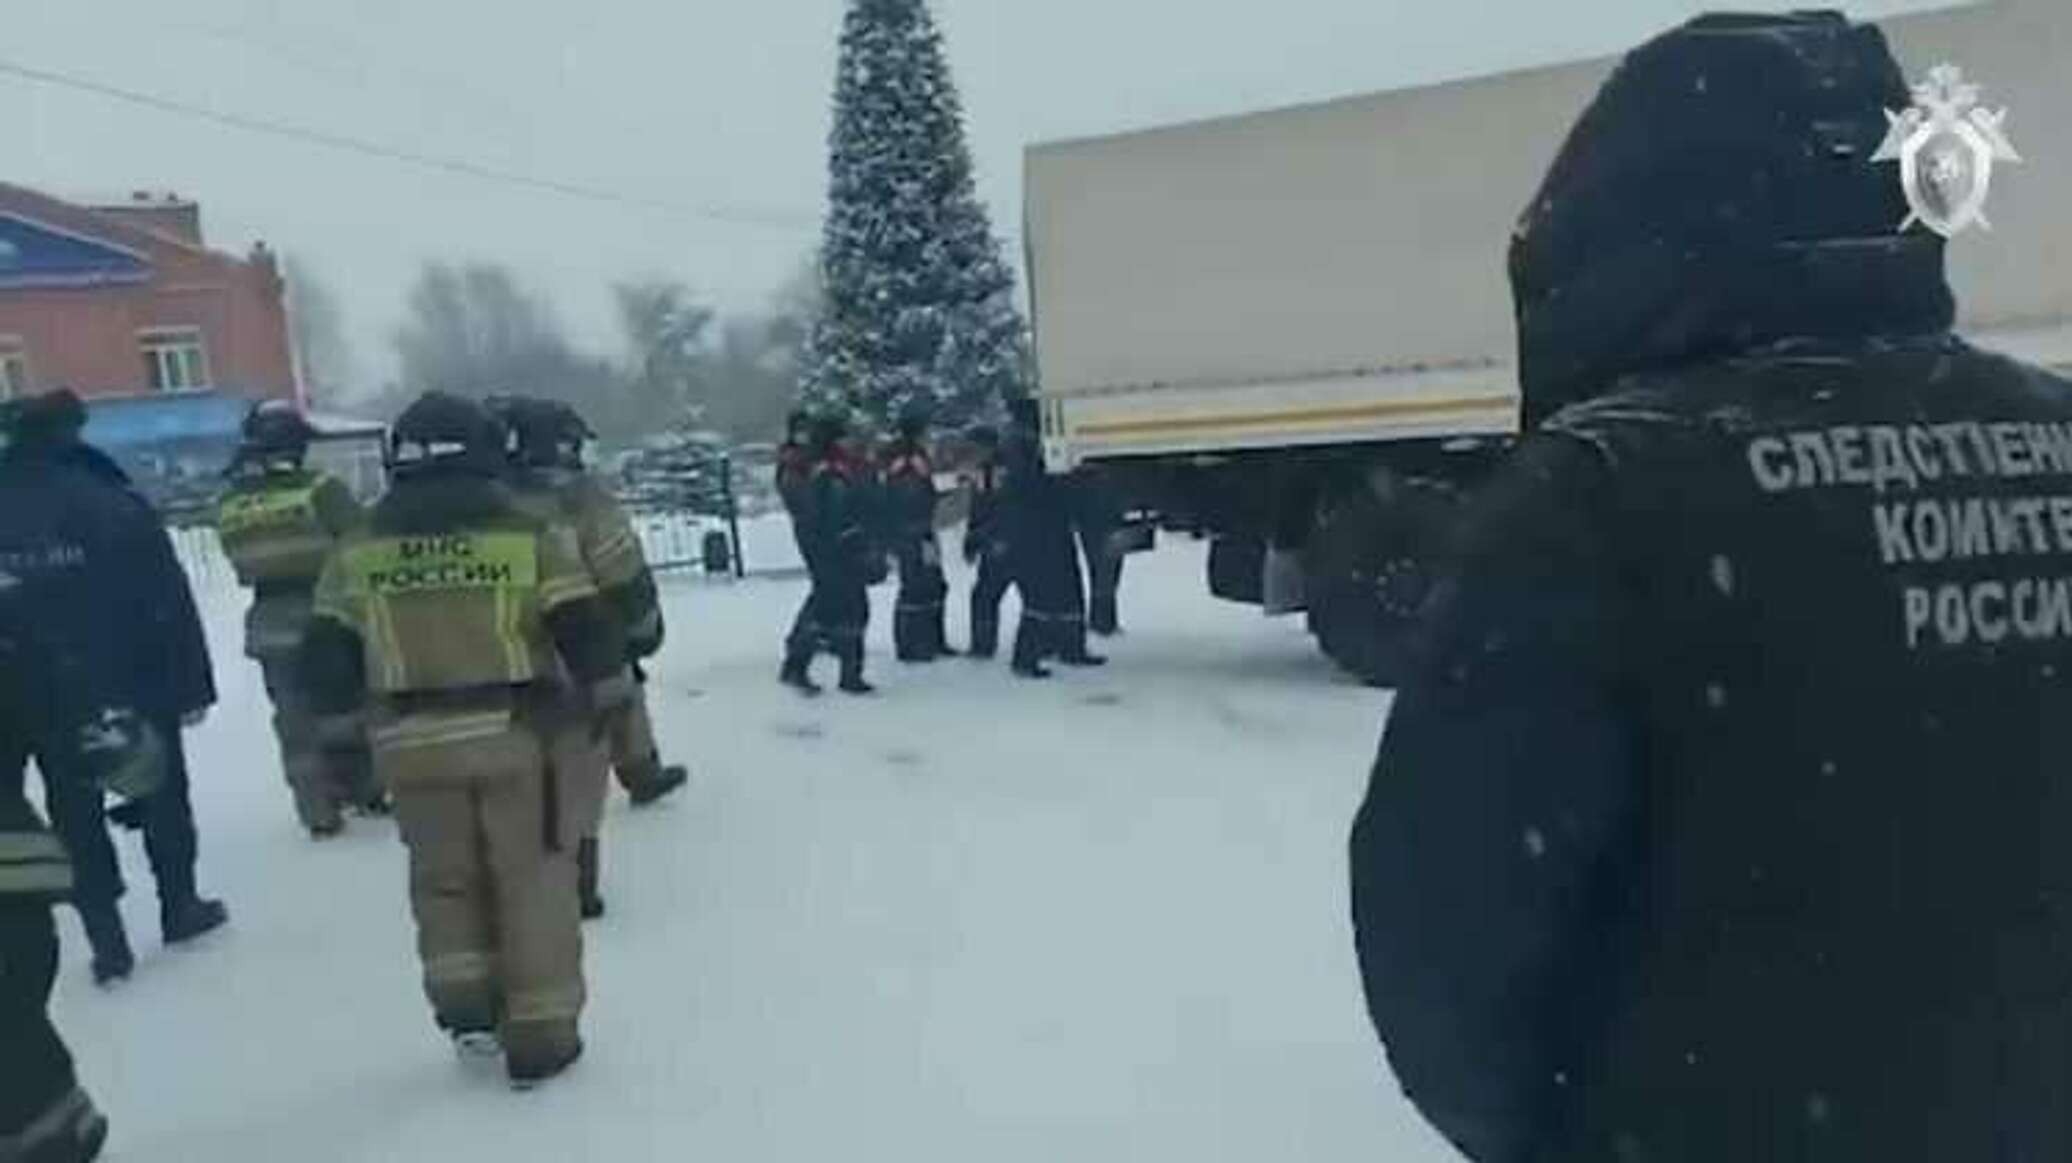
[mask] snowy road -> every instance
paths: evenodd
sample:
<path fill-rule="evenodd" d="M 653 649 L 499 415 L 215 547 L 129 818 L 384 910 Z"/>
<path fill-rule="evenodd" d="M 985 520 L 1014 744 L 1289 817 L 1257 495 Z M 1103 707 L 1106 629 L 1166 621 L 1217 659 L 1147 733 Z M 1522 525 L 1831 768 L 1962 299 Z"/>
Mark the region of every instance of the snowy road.
<path fill-rule="evenodd" d="M 775 644 L 803 583 L 669 584 L 672 639 L 652 689 L 667 750 L 695 765 L 691 792 L 639 816 L 615 800 L 606 838 L 608 919 L 590 928 L 589 1056 L 571 1077 L 527 1096 L 461 1068 L 430 1026 L 418 989 L 400 848 L 388 827 L 358 823 L 343 841 L 317 848 L 301 837 L 276 771 L 257 675 L 235 655 L 236 598 L 208 598 L 226 703 L 191 739 L 203 833 L 203 882 L 233 907 L 233 929 L 189 953 L 160 950 L 141 853 L 130 848 L 130 918 L 143 962 L 136 980 L 112 995 L 94 991 L 70 916 L 58 1017 L 116 1130 L 111 1159 L 163 1163 L 404 1161 L 895 1160 L 1434 1161 L 1453 1158 L 1395 1094 L 1362 1010 L 1347 926 L 1342 847 L 1379 728 L 1385 700 L 1332 674 L 1294 622 L 1267 622 L 1202 594 L 1200 546 L 1178 544 L 1133 565 L 1123 608 L 1132 628 L 1108 671 L 1031 688 L 994 666 L 955 661 L 915 671 L 884 659 L 884 589 L 874 636 L 877 701 L 798 700 L 774 684 Z"/>

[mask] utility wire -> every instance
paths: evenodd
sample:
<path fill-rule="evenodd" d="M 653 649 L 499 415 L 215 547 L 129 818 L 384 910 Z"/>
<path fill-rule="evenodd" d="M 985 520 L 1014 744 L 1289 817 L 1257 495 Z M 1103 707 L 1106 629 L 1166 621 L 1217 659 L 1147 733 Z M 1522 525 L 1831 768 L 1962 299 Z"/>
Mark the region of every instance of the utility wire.
<path fill-rule="evenodd" d="M 791 213 L 694 205 L 624 193 L 604 188 L 508 171 L 471 161 L 391 146 L 379 142 L 215 109 L 64 73 L 36 68 L 0 58 L 0 73 L 38 84 L 89 93 L 119 102 L 254 133 L 294 140 L 327 148 L 564 197 L 768 230 L 798 233 L 818 230 L 818 222 Z"/>

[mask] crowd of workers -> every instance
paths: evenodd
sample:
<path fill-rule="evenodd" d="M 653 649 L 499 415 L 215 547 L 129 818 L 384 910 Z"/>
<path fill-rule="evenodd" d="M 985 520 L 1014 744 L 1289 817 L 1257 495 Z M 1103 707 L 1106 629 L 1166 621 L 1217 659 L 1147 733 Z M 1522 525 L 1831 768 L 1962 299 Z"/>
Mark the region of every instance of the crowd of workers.
<path fill-rule="evenodd" d="M 794 413 L 778 461 L 778 484 L 813 584 L 785 640 L 781 682 L 810 695 L 821 692 L 809 673 L 815 656 L 826 651 L 840 662 L 839 689 L 856 695 L 874 692 L 864 677 L 864 642 L 870 610 L 868 588 L 898 572 L 893 631 L 894 654 L 901 662 L 924 663 L 959 654 L 945 633 L 948 596 L 939 529 L 947 508 L 922 409 L 903 414 L 894 437 L 876 456 L 858 445 L 842 416 Z M 996 656 L 1000 641 L 1000 606 L 1009 587 L 1018 591 L 1022 619 L 1011 650 L 1012 673 L 1031 680 L 1051 677 L 1047 664 L 1098 668 L 1107 660 L 1089 650 L 1088 635 L 1111 636 L 1119 632 L 1118 595 L 1123 566 L 1122 515 L 1092 471 L 1058 475 L 1045 471 L 1033 402 L 1011 401 L 1009 431 L 980 426 L 964 435 L 977 456 L 958 476 L 969 507 L 961 549 L 976 572 L 970 595 L 968 655 L 981 661 Z"/>

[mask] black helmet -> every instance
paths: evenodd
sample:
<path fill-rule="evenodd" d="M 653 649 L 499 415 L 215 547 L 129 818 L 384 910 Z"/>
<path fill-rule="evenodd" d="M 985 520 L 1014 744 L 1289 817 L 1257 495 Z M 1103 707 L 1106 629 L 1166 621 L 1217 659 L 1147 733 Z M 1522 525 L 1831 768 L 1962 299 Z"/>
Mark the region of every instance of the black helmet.
<path fill-rule="evenodd" d="M 129 709 L 105 709 L 80 726 L 77 751 L 89 780 L 106 792 L 130 801 L 146 799 L 163 787 L 167 761 L 165 741 L 148 719 Z"/>
<path fill-rule="evenodd" d="M 266 400 L 254 406 L 243 422 L 241 457 L 247 461 L 264 462 L 285 460 L 302 461 L 315 434 L 307 419 L 293 404 L 283 400 Z"/>
<path fill-rule="evenodd" d="M 502 427 L 483 404 L 453 394 L 434 391 L 425 394 L 405 409 L 394 425 L 391 438 L 393 457 L 399 473 L 434 465 L 445 465 L 487 474 L 499 472 L 504 457 L 505 435 Z"/>
<path fill-rule="evenodd" d="M 1893 168 L 1871 160 L 1888 131 L 1886 110 L 1907 107 L 1910 92 L 1881 32 L 1833 13 L 1700 16 L 1627 55 L 1575 126 L 1514 234 L 1509 256 L 1528 424 L 1610 386 L 1628 372 L 1737 353 L 1784 338 L 1919 333 L 1946 329 L 1952 314 L 1940 238 L 1927 231 L 1898 232 L 1908 208 Z"/>
<path fill-rule="evenodd" d="M 824 453 L 849 434 L 849 426 L 845 418 L 838 413 L 830 411 L 819 413 L 813 416 L 810 423 L 810 445 L 816 453 Z"/>
<path fill-rule="evenodd" d="M 595 437 L 594 431 L 572 406 L 559 401 L 521 397 L 508 399 L 500 417 L 510 432 L 512 458 L 519 463 L 533 467 L 580 466 L 583 446 Z"/>

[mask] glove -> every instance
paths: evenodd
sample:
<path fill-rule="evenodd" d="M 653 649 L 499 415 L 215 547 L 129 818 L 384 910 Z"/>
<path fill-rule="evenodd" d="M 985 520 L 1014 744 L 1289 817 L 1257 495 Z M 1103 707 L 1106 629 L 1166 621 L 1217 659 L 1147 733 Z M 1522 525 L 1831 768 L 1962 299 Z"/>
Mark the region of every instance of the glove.
<path fill-rule="evenodd" d="M 976 538 L 967 533 L 962 542 L 962 556 L 967 564 L 976 564 L 981 556 L 979 544 Z"/>

